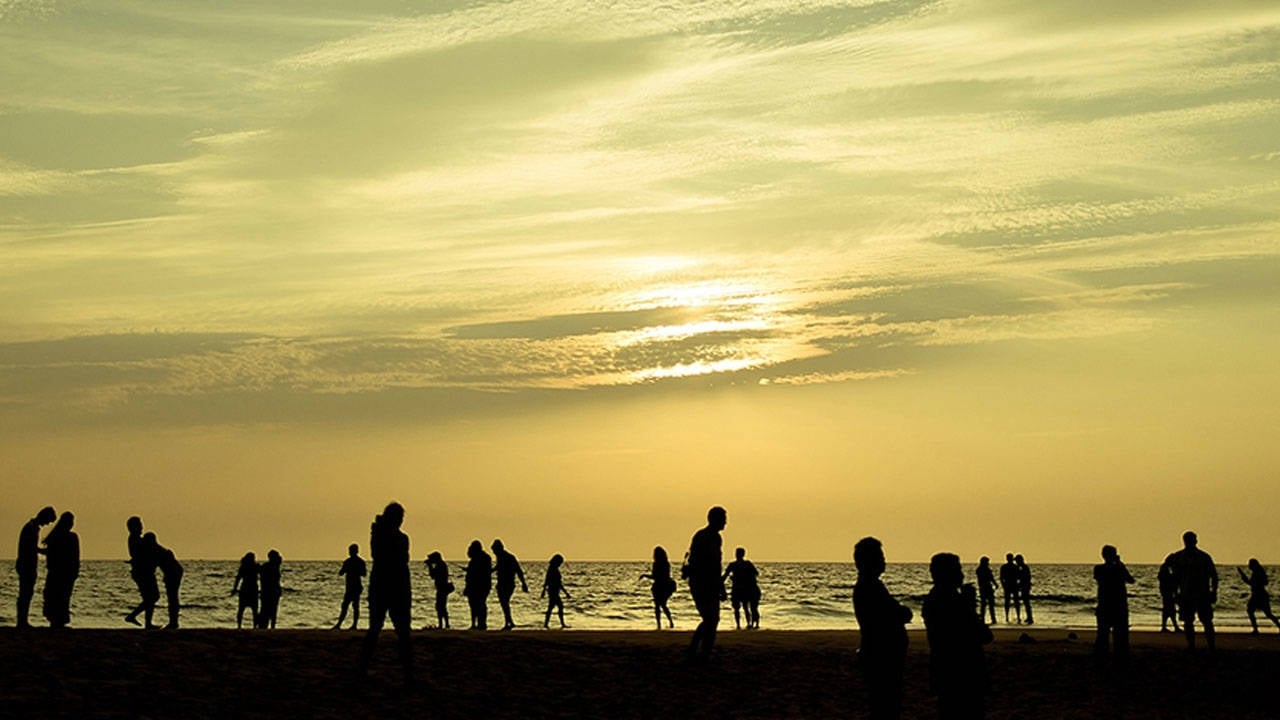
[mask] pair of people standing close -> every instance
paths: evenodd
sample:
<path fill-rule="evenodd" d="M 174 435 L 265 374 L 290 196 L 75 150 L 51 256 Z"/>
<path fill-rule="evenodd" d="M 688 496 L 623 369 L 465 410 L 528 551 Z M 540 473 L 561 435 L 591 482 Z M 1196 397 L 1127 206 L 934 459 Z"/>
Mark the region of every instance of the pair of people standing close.
<path fill-rule="evenodd" d="M 71 622 L 70 603 L 80 568 L 80 548 L 78 535 L 74 531 L 74 514 L 65 511 L 59 517 L 53 507 L 45 507 L 23 525 L 20 534 L 15 569 L 18 576 L 17 623 L 18 628 L 30 628 L 29 611 L 38 575 L 38 557 L 43 554 L 46 560 L 46 575 L 42 598 L 43 604 L 42 613 L 52 628 L 64 628 Z M 41 527 L 51 523 L 55 524 L 41 543 L 39 533 Z"/>
<path fill-rule="evenodd" d="M 163 629 L 175 629 L 179 627 L 180 604 L 179 595 L 184 570 L 172 550 L 161 546 L 154 532 L 143 533 L 143 521 L 137 516 L 132 516 L 125 521 L 128 534 L 127 544 L 129 553 L 130 575 L 141 595 L 141 602 L 125 616 L 125 621 L 139 626 L 138 616 L 143 615 L 146 629 L 154 629 L 153 615 L 160 596 L 155 574 L 158 568 L 163 578 L 169 620 Z"/>
<path fill-rule="evenodd" d="M 232 595 L 238 595 L 237 628 L 241 628 L 245 611 L 250 610 L 252 627 L 263 629 L 275 629 L 279 605 L 283 590 L 281 585 L 282 567 L 282 557 L 277 550 L 271 549 L 268 554 L 268 560 L 260 565 L 256 563 L 255 553 L 249 552 L 242 557 L 231 592 Z"/>
<path fill-rule="evenodd" d="M 1019 623 L 1023 623 L 1023 612 L 1025 608 L 1025 624 L 1034 624 L 1031 600 L 1032 577 L 1030 568 L 1026 564 L 1021 554 L 1006 553 L 1006 563 L 1000 568 L 1000 584 L 1003 588 L 1005 619 L 1009 623 L 1009 613 L 1011 606 Z"/>

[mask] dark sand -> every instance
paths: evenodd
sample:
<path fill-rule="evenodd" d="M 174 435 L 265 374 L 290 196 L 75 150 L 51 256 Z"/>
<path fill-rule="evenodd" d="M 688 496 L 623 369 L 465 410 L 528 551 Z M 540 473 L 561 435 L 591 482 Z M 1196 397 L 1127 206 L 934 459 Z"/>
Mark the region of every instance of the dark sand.
<path fill-rule="evenodd" d="M 857 632 L 787 631 L 722 632 L 717 656 L 708 665 L 690 668 L 680 664 L 689 631 L 639 632 L 518 631 L 513 633 L 415 632 L 418 683 L 411 693 L 403 690 L 392 635 L 384 634 L 369 678 L 358 683 L 353 672 L 361 635 L 343 631 L 279 631 L 187 630 L 177 632 L 121 630 L 20 631 L 0 628 L 0 717 L 398 717 L 815 718 L 862 717 L 865 712 L 863 688 L 853 660 Z M 1016 643 L 1020 629 L 996 629 L 997 641 L 987 649 L 993 688 L 989 718 L 1280 718 L 1280 635 L 1222 635 L 1217 655 L 1187 655 L 1178 636 L 1136 632 L 1128 673 L 1100 670 L 1090 655 L 1092 631 L 1070 642 L 1064 629 L 1036 629 L 1036 644 Z M 913 632 L 907 675 L 906 717 L 935 717 L 927 679 L 927 646 L 921 633 Z"/>

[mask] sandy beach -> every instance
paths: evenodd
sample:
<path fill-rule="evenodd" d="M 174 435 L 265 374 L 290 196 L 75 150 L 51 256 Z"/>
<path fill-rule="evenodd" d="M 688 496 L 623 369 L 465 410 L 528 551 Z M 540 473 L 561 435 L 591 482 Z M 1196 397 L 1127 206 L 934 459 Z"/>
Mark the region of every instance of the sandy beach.
<path fill-rule="evenodd" d="M 385 634 L 369 678 L 358 682 L 354 670 L 361 635 L 349 632 L 193 630 L 174 633 L 119 630 L 21 631 L 6 629 L 0 632 L 0 705 L 9 717 L 403 717 L 815 718 L 865 716 L 864 694 L 855 663 L 856 632 L 788 631 L 722 632 L 717 656 L 708 665 L 689 668 L 680 663 L 689 631 L 639 632 L 518 631 L 512 633 L 416 632 L 416 683 L 407 693 L 401 684 L 392 635 Z M 987 655 L 993 686 L 988 718 L 1274 718 L 1280 709 L 1274 684 L 1280 665 L 1280 636 L 1222 635 L 1216 656 L 1186 654 L 1180 636 L 1137 632 L 1127 673 L 1099 667 L 1090 655 L 1091 631 L 1071 641 L 1065 629 L 1032 630 L 1035 643 L 1018 643 L 1019 629 L 999 629 Z M 914 632 L 907 673 L 906 717 L 934 717 L 927 676 L 927 647 L 922 633 Z"/>

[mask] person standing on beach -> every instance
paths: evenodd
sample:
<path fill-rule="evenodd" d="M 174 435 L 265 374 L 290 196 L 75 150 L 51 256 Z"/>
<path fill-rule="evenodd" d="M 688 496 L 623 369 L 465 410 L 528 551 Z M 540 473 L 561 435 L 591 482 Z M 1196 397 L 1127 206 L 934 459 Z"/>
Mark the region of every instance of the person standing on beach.
<path fill-rule="evenodd" d="M 499 539 L 495 539 L 492 543 L 491 548 L 494 553 L 494 571 L 496 575 L 496 591 L 504 617 L 503 631 L 509 631 L 515 627 L 511 610 L 511 599 L 515 590 L 515 580 L 519 579 L 522 591 L 527 593 L 528 589 L 522 568 L 517 558 L 505 549 L 503 542 Z"/>
<path fill-rule="evenodd" d="M 237 628 L 242 628 L 243 617 L 246 609 L 251 612 L 251 627 L 258 627 L 258 586 L 259 570 L 254 552 L 248 552 L 242 557 L 231 592 L 232 595 L 238 595 Z"/>
<path fill-rule="evenodd" d="M 760 592 L 758 581 L 758 572 L 753 563 L 745 559 L 745 548 L 739 547 L 735 549 L 735 560 L 728 564 L 721 579 L 722 584 L 725 579 L 732 578 L 731 604 L 733 608 L 736 628 L 741 630 L 740 609 L 745 613 L 748 629 L 758 628 L 758 607 Z"/>
<path fill-rule="evenodd" d="M 463 593 L 467 598 L 470 611 L 472 630 L 487 630 L 487 599 L 492 587 L 492 559 L 484 550 L 479 540 L 473 540 L 467 551 L 469 561 L 465 569 L 465 581 Z"/>
<path fill-rule="evenodd" d="M 1100 657 L 1107 655 L 1109 634 L 1112 638 L 1112 647 L 1117 658 L 1122 660 L 1127 658 L 1129 643 L 1128 585 L 1136 582 L 1121 560 L 1116 547 L 1106 544 L 1101 549 L 1102 563 L 1094 566 L 1093 575 L 1097 585 L 1097 605 L 1096 609 L 1097 629 L 1095 644 L 1095 654 Z"/>
<path fill-rule="evenodd" d="M 1172 567 L 1174 576 L 1177 580 L 1179 608 L 1188 650 L 1195 651 L 1195 621 L 1198 617 L 1203 626 L 1206 644 L 1211 652 L 1215 649 L 1215 632 L 1213 622 L 1213 613 L 1216 602 L 1219 580 L 1215 565 L 1210 555 L 1198 547 L 1198 539 L 1196 533 L 1188 531 L 1183 534 L 1184 548 L 1171 554 L 1166 560 Z"/>
<path fill-rule="evenodd" d="M 989 611 L 992 625 L 996 624 L 995 591 L 997 583 L 990 565 L 990 557 L 982 556 L 975 572 L 978 583 L 979 597 L 979 617 L 984 618 Z"/>
<path fill-rule="evenodd" d="M 20 531 L 15 568 L 18 579 L 16 626 L 20 628 L 31 628 L 29 621 L 30 606 L 38 577 L 40 537 L 40 528 L 55 521 L 57 517 L 55 509 L 49 505 L 36 512 L 38 513 L 25 523 Z"/>
<path fill-rule="evenodd" d="M 1015 556 L 1015 561 L 1017 568 L 1017 578 L 1018 594 L 1022 601 L 1025 612 L 1025 622 L 1029 625 L 1034 623 L 1032 612 L 1031 598 L 1032 576 L 1030 568 L 1026 564 L 1022 555 L 1019 554 Z"/>
<path fill-rule="evenodd" d="M 155 537 L 154 533 L 148 533 L 150 540 L 148 544 L 148 551 L 151 555 L 156 566 L 161 572 L 164 584 L 169 621 L 163 629 L 174 630 L 179 628 L 180 603 L 179 596 L 184 570 L 173 551 L 158 544 Z"/>
<path fill-rule="evenodd" d="M 345 577 L 345 589 L 339 618 L 332 629 L 340 629 L 350 607 L 352 611 L 353 622 L 350 629 L 355 630 L 358 624 L 360 601 L 363 590 L 363 580 L 367 573 L 365 561 L 359 556 L 359 546 L 355 542 L 349 545 L 349 556 L 342 564 L 338 573 L 340 577 Z"/>
<path fill-rule="evenodd" d="M 412 662 L 411 617 L 412 594 L 409 568 L 410 554 L 410 538 L 401 530 L 405 514 L 403 506 L 391 501 L 371 525 L 370 549 L 372 561 L 369 588 L 369 626 L 362 645 L 359 666 L 360 675 L 366 674 L 380 633 L 389 614 L 395 630 L 405 686 L 409 686 L 413 683 Z"/>
<path fill-rule="evenodd" d="M 261 629 L 275 629 L 282 592 L 281 578 L 282 574 L 282 557 L 277 550 L 273 549 L 268 552 L 268 560 L 260 567 L 261 600 L 257 626 Z"/>
<path fill-rule="evenodd" d="M 53 628 L 64 628 L 71 622 L 70 601 L 80 569 L 80 547 L 78 535 L 73 531 L 74 515 L 70 512 L 63 512 L 44 540 L 44 547 L 39 551 L 46 555 L 46 577 L 43 596 L 43 614 Z"/>
<path fill-rule="evenodd" d="M 450 629 L 450 622 L 448 608 L 448 597 L 455 589 L 454 584 L 450 582 L 448 566 L 438 551 L 432 551 L 425 560 L 429 576 L 432 579 L 435 591 L 435 606 L 437 617 L 437 626 L 441 629 Z"/>
<path fill-rule="evenodd" d="M 937 698 L 940 720 L 965 720 L 984 717 L 984 697 L 988 681 L 983 646 L 992 640 L 992 633 L 976 613 L 976 595 L 973 586 L 963 584 L 963 572 L 959 557 L 950 553 L 938 553 L 931 558 L 930 569 L 933 586 L 923 603 L 922 614 L 930 650 L 929 666 L 931 687 Z"/>
<path fill-rule="evenodd" d="M 694 632 L 688 650 L 689 661 L 705 660 L 709 658 L 714 647 L 720 612 L 720 603 L 726 598 L 722 577 L 722 539 L 720 533 L 727 525 L 727 513 L 723 507 L 715 506 L 707 512 L 707 525 L 693 535 L 683 575 L 688 581 L 692 597 L 701 620 Z"/>
<path fill-rule="evenodd" d="M 1021 624 L 1021 601 L 1018 591 L 1019 586 L 1018 571 L 1013 553 L 1006 553 L 1006 564 L 1001 566 L 999 582 L 1003 589 L 1004 605 L 1004 612 L 1007 625 L 1009 621 L 1010 606 L 1014 609 L 1017 622 Z"/>
<path fill-rule="evenodd" d="M 1158 572 L 1158 585 L 1162 603 L 1161 632 L 1168 632 L 1168 623 L 1172 623 L 1174 632 L 1180 632 L 1177 616 L 1177 603 L 1178 581 L 1169 555 L 1161 565 Z"/>
<path fill-rule="evenodd" d="M 1247 605 L 1247 612 L 1252 628 L 1252 634 L 1259 634 L 1256 613 L 1261 612 L 1280 629 L 1280 622 L 1272 612 L 1267 588 L 1269 581 L 1266 571 L 1256 558 L 1251 558 L 1248 563 L 1250 571 L 1247 575 L 1242 568 L 1237 568 L 1240 577 L 1250 588 L 1250 595 Z"/>
<path fill-rule="evenodd" d="M 558 612 L 561 630 L 567 627 L 564 617 L 564 602 L 560 595 L 571 597 L 564 585 L 561 570 L 564 560 L 563 555 L 555 554 L 550 560 L 547 569 L 542 590 L 540 597 L 547 597 L 548 603 L 544 620 L 544 629 L 549 628 L 549 623 L 553 609 Z"/>
<path fill-rule="evenodd" d="M 664 612 L 672 629 L 674 624 L 668 605 L 669 599 L 676 590 L 676 583 L 671 574 L 671 568 L 667 552 L 662 546 L 655 546 L 653 553 L 653 561 L 650 573 L 640 575 L 641 580 L 647 578 L 652 580 L 651 592 L 654 604 L 654 610 L 657 629 L 661 631 L 661 619 Z"/>
<path fill-rule="evenodd" d="M 155 579 L 155 565 L 154 558 L 149 556 L 145 548 L 142 520 L 137 516 L 132 516 L 125 521 L 128 532 L 127 544 L 129 555 L 130 575 L 138 590 L 141 601 L 123 618 L 130 624 L 139 625 L 138 615 L 144 615 L 145 627 L 149 629 L 153 628 L 153 617 L 155 606 L 159 599 L 159 589 Z"/>
<path fill-rule="evenodd" d="M 853 592 L 853 607 L 859 628 L 860 640 L 857 662 L 867 686 L 869 698 L 869 717 L 873 720 L 895 720 L 901 716 L 905 664 L 909 640 L 904 626 L 912 620 L 912 611 L 894 600 L 880 579 L 887 566 L 881 542 L 873 537 L 864 537 L 854 546 L 854 555 L 857 577 Z"/>

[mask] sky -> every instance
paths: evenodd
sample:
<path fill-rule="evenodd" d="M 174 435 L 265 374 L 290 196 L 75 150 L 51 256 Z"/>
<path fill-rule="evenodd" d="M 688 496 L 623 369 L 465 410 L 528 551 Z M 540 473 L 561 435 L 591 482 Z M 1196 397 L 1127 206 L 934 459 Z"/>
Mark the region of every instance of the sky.
<path fill-rule="evenodd" d="M 858 537 L 878 535 L 891 562 L 1023 552 L 1033 562 L 1089 562 L 1110 542 L 1131 562 L 1159 561 L 1190 527 L 1219 562 L 1280 562 L 1280 408 L 1280 6 L 1271 0 L 1030 3 L 1011 0 L 707 0 L 703 2 L 253 2 L 0 0 L 0 527 L 17 528 L 45 503 L 75 512 L 86 557 L 124 557 L 126 517 L 136 514 L 183 558 L 228 558 L 277 547 L 286 558 L 340 558 L 388 500 L 403 502 L 414 555 L 462 556 L 470 539 L 500 537 L 523 558 L 644 559 L 661 543 L 678 558 L 713 503 L 729 509 L 725 541 L 759 560 L 847 560 Z"/>

